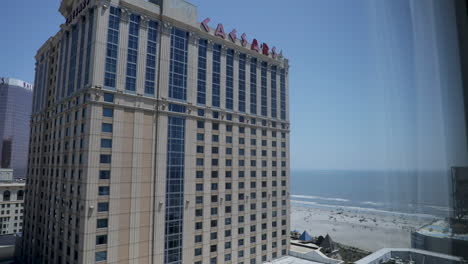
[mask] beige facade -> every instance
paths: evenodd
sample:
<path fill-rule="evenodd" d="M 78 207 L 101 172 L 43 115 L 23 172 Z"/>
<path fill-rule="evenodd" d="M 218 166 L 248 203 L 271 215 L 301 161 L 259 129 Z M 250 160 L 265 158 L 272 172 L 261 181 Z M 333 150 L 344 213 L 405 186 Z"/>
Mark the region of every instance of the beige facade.
<path fill-rule="evenodd" d="M 25 182 L 12 182 L 1 182 L 0 185 L 0 235 L 13 234 L 17 233 L 22 232 L 23 224 L 24 196 Z"/>
<path fill-rule="evenodd" d="M 288 61 L 280 56 L 266 55 L 243 46 L 239 39 L 234 41 L 216 36 L 212 27 L 208 33 L 197 21 L 197 9 L 183 0 L 147 1 L 143 0 L 81 1 L 63 0 L 60 9 L 67 21 L 56 35 L 47 41 L 37 53 L 36 76 L 27 187 L 25 227 L 20 253 L 24 263 L 261 263 L 287 254 L 290 227 L 289 178 L 289 106 Z M 241 78 L 240 61 L 245 62 L 245 78 Z M 228 67 L 228 56 L 232 56 L 232 67 Z M 242 96 L 246 108 L 240 108 Z"/>

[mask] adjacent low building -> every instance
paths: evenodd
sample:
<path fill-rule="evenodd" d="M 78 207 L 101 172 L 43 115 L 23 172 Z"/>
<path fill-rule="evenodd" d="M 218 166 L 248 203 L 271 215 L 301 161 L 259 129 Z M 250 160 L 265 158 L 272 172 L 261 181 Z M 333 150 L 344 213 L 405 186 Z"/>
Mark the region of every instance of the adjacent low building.
<path fill-rule="evenodd" d="M 15 234 L 19 232 L 22 232 L 23 224 L 24 198 L 25 198 L 25 182 L 19 182 L 12 181 L 10 182 L 0 182 L 0 236 L 3 235 Z"/>
<path fill-rule="evenodd" d="M 370 255 L 355 262 L 355 264 L 391 264 L 395 263 L 408 264 L 461 264 L 465 263 L 462 258 L 428 251 L 416 249 L 406 248 L 386 248 L 379 250 Z"/>

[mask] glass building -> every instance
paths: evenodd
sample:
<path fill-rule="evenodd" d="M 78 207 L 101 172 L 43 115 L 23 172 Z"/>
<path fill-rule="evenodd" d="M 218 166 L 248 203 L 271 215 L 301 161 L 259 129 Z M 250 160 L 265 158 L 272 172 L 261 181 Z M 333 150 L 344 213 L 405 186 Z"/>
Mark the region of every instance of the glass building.
<path fill-rule="evenodd" d="M 1 78 L 0 79 L 0 168 L 13 168 L 14 178 L 25 178 L 27 173 L 27 165 L 30 129 L 31 104 L 32 100 L 33 89 L 32 85 L 22 81 L 10 78 Z"/>

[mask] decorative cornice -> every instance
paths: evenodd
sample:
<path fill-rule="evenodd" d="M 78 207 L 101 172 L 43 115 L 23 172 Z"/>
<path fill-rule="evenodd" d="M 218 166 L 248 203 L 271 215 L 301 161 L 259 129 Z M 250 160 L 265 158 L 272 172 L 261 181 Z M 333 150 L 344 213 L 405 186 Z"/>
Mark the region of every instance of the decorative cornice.
<path fill-rule="evenodd" d="M 162 22 L 161 29 L 161 33 L 164 35 L 169 35 L 170 37 L 172 29 L 172 25 L 170 23 L 166 22 L 164 22 L 163 24 Z"/>
<path fill-rule="evenodd" d="M 121 15 L 120 17 L 121 21 L 125 23 L 129 23 L 130 15 L 130 11 L 128 9 L 124 8 L 122 8 L 121 11 Z"/>
<path fill-rule="evenodd" d="M 149 22 L 149 18 L 146 16 L 141 16 L 140 21 L 140 28 L 145 29 L 149 28 L 148 27 Z"/>
<path fill-rule="evenodd" d="M 200 37 L 192 32 L 189 32 L 188 40 L 190 44 L 197 46 L 198 46 L 198 44 Z"/>

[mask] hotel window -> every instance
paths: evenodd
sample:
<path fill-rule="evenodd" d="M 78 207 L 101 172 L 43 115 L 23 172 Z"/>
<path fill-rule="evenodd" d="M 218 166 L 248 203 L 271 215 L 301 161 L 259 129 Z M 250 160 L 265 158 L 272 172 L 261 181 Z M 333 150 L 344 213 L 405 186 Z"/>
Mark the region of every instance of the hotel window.
<path fill-rule="evenodd" d="M 108 186 L 99 186 L 98 191 L 99 196 L 108 196 L 110 193 L 110 187 Z"/>
<path fill-rule="evenodd" d="M 213 50 L 212 71 L 212 106 L 215 107 L 220 107 L 220 77 L 221 65 L 220 67 L 221 61 L 221 45 L 217 44 L 213 44 Z"/>
<path fill-rule="evenodd" d="M 107 235 L 100 235 L 96 236 L 96 245 L 102 245 L 107 244 Z"/>
<path fill-rule="evenodd" d="M 95 255 L 95 260 L 96 262 L 105 261 L 107 260 L 107 251 L 99 251 L 101 252 L 96 252 Z"/>
<path fill-rule="evenodd" d="M 281 69 L 280 74 L 280 111 L 281 119 L 284 120 L 286 119 L 286 95 L 285 76 L 285 69 Z"/>
<path fill-rule="evenodd" d="M 186 88 L 187 84 L 187 70 L 188 48 L 188 33 L 184 31 L 174 27 L 171 32 L 171 51 L 170 60 L 169 83 L 169 98 L 174 99 L 186 101 L 187 96 Z"/>
<path fill-rule="evenodd" d="M 82 84 L 81 79 L 82 81 L 83 60 L 85 48 L 86 24 L 86 17 L 83 17 L 81 22 L 80 37 L 80 43 L 79 56 L 78 65 L 77 84 L 77 90 L 81 89 L 82 88 Z"/>
<path fill-rule="evenodd" d="M 182 236 L 183 214 L 184 204 L 183 200 L 184 172 L 184 157 L 185 151 L 184 147 L 185 143 L 185 119 L 178 117 L 169 117 L 167 137 L 168 137 L 167 146 L 167 151 L 166 206 L 165 210 L 166 214 L 165 231 L 165 263 L 180 263 L 182 258 Z"/>
<path fill-rule="evenodd" d="M 101 139 L 101 148 L 112 148 L 112 139 Z"/>
<path fill-rule="evenodd" d="M 113 125 L 109 123 L 102 123 L 102 132 L 111 133 L 113 132 Z"/>
<path fill-rule="evenodd" d="M 111 6 L 110 9 L 107 45 L 107 50 L 106 55 L 107 53 L 105 68 L 104 82 L 104 86 L 108 88 L 115 89 L 116 87 L 116 75 L 117 71 L 118 51 L 119 35 L 120 21 L 121 9 Z"/>
<path fill-rule="evenodd" d="M 198 67 L 197 94 L 197 103 L 202 105 L 206 104 L 206 71 L 207 49 L 207 40 L 201 39 L 199 40 L 198 51 Z"/>
<path fill-rule="evenodd" d="M 157 44 L 158 30 L 157 32 L 158 22 L 151 20 L 148 24 L 148 39 L 147 46 L 146 65 L 145 88 L 145 95 L 155 95 L 156 66 L 157 50 Z"/>
<path fill-rule="evenodd" d="M 114 101 L 114 95 L 109 93 L 104 93 L 104 102 L 108 102 L 113 103 Z"/>
<path fill-rule="evenodd" d="M 250 113 L 253 114 L 257 114 L 257 59 L 255 58 L 251 58 L 250 65 Z"/>
<path fill-rule="evenodd" d="M 230 49 L 227 51 L 226 58 L 226 109 L 231 110 L 233 110 L 233 99 L 234 89 L 233 76 L 234 68 L 233 70 L 234 58 L 234 50 Z"/>
<path fill-rule="evenodd" d="M 267 111 L 267 67 L 268 67 L 266 62 L 262 62 L 261 65 L 261 115 L 263 116 L 267 116 L 268 112 Z"/>
<path fill-rule="evenodd" d="M 108 212 L 109 210 L 109 203 L 107 202 L 101 202 L 99 203 L 98 203 L 97 207 L 97 211 L 100 212 Z"/>
<path fill-rule="evenodd" d="M 239 112 L 245 112 L 246 110 L 246 87 L 245 83 L 246 75 L 246 55 L 244 54 L 240 54 L 239 57 L 239 73 L 238 80 L 239 78 L 238 97 L 238 108 Z"/>
<path fill-rule="evenodd" d="M 106 117 L 113 117 L 113 109 L 111 108 L 103 108 L 103 116 Z"/>
<path fill-rule="evenodd" d="M 127 55 L 126 84 L 125 88 L 127 91 L 134 92 L 136 91 L 136 78 L 137 72 L 138 50 L 139 35 L 140 21 L 140 16 L 135 14 L 130 15 L 128 44 Z"/>
<path fill-rule="evenodd" d="M 74 92 L 75 88 L 76 59 L 78 44 L 78 35 L 79 31 L 76 25 L 75 25 L 73 26 L 72 27 L 72 40 L 71 45 L 70 64 L 69 68 L 68 87 L 68 91 L 67 95 L 69 96 Z"/>
<path fill-rule="evenodd" d="M 91 9 L 90 12 L 89 16 L 88 31 L 87 43 L 86 60 L 85 80 L 84 82 L 86 86 L 87 85 L 89 84 L 89 76 L 91 64 L 91 53 L 93 40 L 94 20 L 94 9 Z"/>
<path fill-rule="evenodd" d="M 111 162 L 111 155 L 105 154 L 101 154 L 100 157 L 100 163 L 103 164 L 110 164 Z"/>
<path fill-rule="evenodd" d="M 104 180 L 110 179 L 110 171 L 108 170 L 100 170 L 99 175 L 99 179 L 103 179 Z"/>

